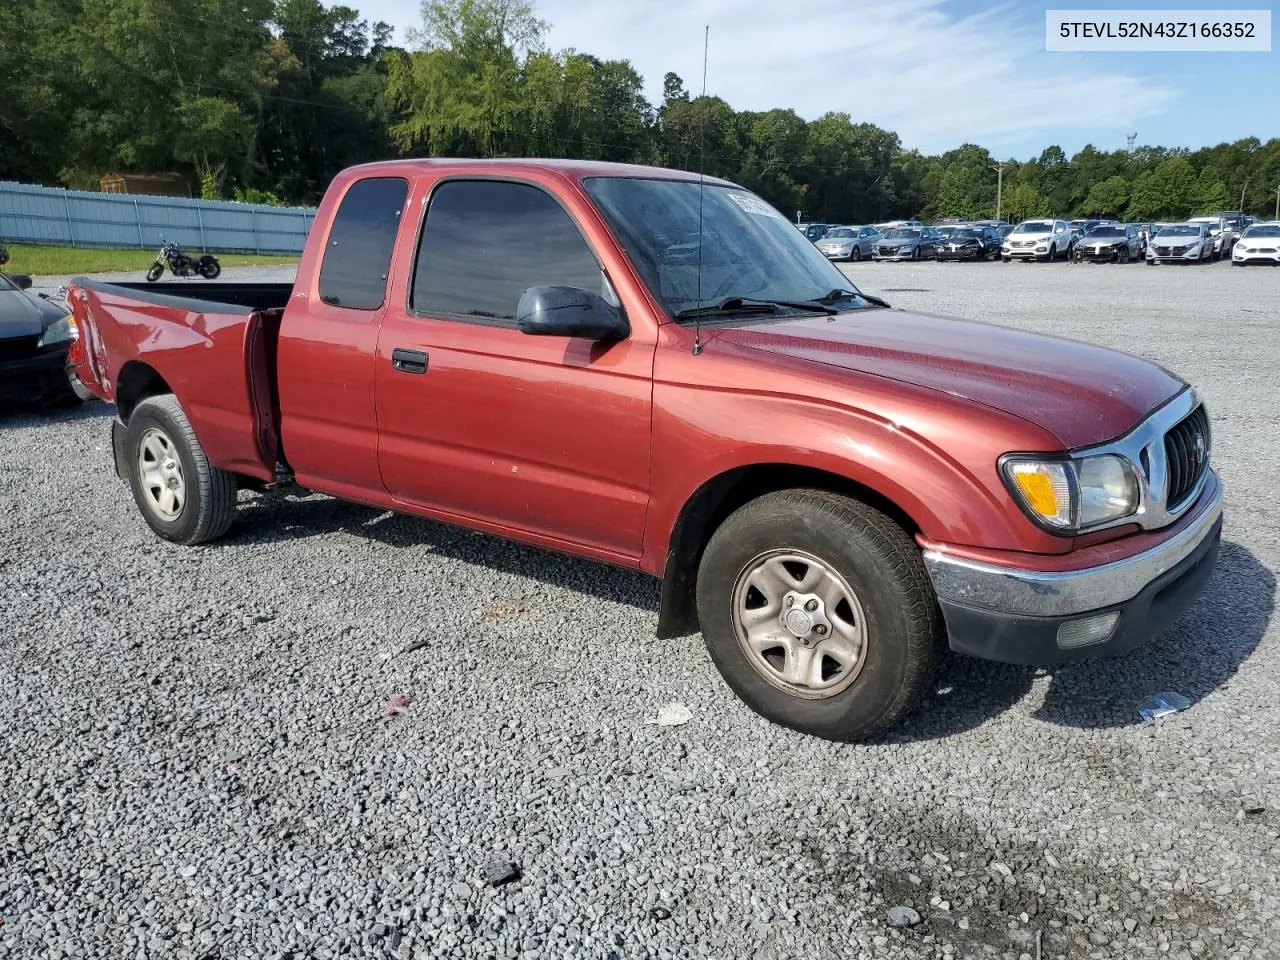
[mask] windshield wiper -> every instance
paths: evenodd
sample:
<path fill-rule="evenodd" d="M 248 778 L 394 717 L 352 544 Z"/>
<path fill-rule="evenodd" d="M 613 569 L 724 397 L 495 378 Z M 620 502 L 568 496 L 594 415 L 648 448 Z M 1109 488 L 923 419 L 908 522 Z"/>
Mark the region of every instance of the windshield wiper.
<path fill-rule="evenodd" d="M 700 317 L 744 313 L 776 313 L 779 308 L 789 308 L 812 313 L 833 314 L 839 312 L 829 305 L 816 301 L 760 300 L 736 296 L 727 298 L 716 305 L 685 309 L 675 313 L 674 318 L 678 320 Z"/>
<path fill-rule="evenodd" d="M 825 305 L 831 305 L 843 299 L 857 297 L 875 306 L 890 308 L 890 304 L 882 298 L 859 291 L 836 288 L 814 302 Z"/>

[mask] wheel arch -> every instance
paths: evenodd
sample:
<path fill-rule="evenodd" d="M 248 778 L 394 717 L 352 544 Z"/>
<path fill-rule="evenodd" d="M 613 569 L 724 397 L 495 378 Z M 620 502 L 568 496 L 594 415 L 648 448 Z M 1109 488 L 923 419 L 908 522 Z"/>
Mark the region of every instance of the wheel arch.
<path fill-rule="evenodd" d="M 739 507 L 760 496 L 780 490 L 802 488 L 827 490 L 861 501 L 889 516 L 913 537 L 920 532 L 920 524 L 896 503 L 875 489 L 842 475 L 818 468 L 776 462 L 733 467 L 704 482 L 684 503 L 672 529 L 663 571 L 656 635 L 660 640 L 693 634 L 699 630 L 695 592 L 698 568 L 707 541 L 720 524 Z"/>
<path fill-rule="evenodd" d="M 170 386 L 154 368 L 144 362 L 132 359 L 123 366 L 117 378 L 115 399 L 120 419 L 126 423 L 134 410 L 141 401 L 149 397 L 174 392 Z"/>

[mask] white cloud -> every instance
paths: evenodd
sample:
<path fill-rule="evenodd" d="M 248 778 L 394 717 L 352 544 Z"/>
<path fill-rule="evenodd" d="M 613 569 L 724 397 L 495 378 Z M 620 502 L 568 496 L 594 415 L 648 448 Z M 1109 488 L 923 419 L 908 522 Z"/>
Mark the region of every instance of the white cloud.
<path fill-rule="evenodd" d="M 1114 55 L 1088 56 L 1045 52 L 1042 13 L 1019 10 L 1017 4 L 985 5 L 942 0 L 646 0 L 634 3 L 539 0 L 537 13 L 553 25 L 547 40 L 552 49 L 571 47 L 608 59 L 629 59 L 645 79 L 648 96 L 658 103 L 664 72 L 677 72 L 693 94 L 701 90 L 703 26 L 712 27 L 707 88 L 737 109 L 793 108 L 808 120 L 832 110 L 896 131 L 907 146 L 934 153 L 967 142 L 1008 148 L 1072 138 L 1096 140 L 1100 145 L 1118 140 L 1138 119 L 1167 109 L 1176 93 L 1145 77 Z M 403 25 L 416 21 L 416 5 L 402 0 L 375 0 L 362 6 L 365 13 Z"/>

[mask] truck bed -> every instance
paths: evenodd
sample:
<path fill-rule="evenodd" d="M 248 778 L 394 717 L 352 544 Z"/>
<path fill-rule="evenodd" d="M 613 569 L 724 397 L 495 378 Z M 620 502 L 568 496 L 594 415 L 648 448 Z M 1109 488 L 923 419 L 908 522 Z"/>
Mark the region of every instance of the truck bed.
<path fill-rule="evenodd" d="M 73 283 L 80 289 L 103 291 L 111 290 L 128 291 L 129 298 L 145 302 L 182 307 L 189 310 L 208 310 L 210 304 L 219 305 L 218 312 L 241 312 L 223 309 L 227 307 L 240 307 L 246 313 L 256 310 L 283 309 L 286 305 L 293 287 L 292 283 L 241 283 L 204 281 L 188 282 L 131 282 L 109 283 L 78 277 Z"/>
<path fill-rule="evenodd" d="M 85 384 L 93 393 L 118 405 L 124 418 L 140 396 L 156 392 L 173 392 L 183 398 L 184 409 L 212 462 L 222 468 L 270 482 L 283 457 L 278 438 L 278 403 L 273 374 L 279 325 L 293 288 L 290 283 L 229 283 L 211 282 L 109 283 L 81 277 L 72 282 L 68 299 L 83 339 Z"/>

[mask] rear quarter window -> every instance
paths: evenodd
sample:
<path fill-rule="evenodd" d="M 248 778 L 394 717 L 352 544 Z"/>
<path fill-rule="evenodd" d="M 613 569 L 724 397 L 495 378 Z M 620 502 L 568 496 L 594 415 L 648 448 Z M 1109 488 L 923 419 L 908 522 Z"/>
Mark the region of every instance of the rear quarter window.
<path fill-rule="evenodd" d="M 322 301 L 330 305 L 359 310 L 377 310 L 384 303 L 390 261 L 408 190 L 407 180 L 397 178 L 367 178 L 353 183 L 345 194 L 334 217 L 327 240 L 319 276 L 319 293 Z"/>

